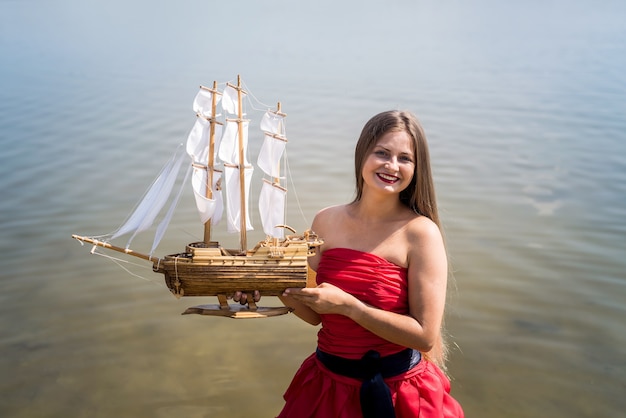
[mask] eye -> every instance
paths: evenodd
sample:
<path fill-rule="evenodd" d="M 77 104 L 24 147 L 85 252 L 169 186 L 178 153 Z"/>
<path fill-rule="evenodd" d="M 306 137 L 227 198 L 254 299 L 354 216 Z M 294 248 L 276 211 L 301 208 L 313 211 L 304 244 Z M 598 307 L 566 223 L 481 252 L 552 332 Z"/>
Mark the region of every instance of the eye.
<path fill-rule="evenodd" d="M 398 160 L 409 163 L 413 163 L 413 160 L 411 156 L 407 155 L 401 155 Z"/>
<path fill-rule="evenodd" d="M 377 156 L 381 157 L 385 157 L 389 154 L 384 150 L 379 150 L 381 149 L 374 151 L 374 154 Z"/>

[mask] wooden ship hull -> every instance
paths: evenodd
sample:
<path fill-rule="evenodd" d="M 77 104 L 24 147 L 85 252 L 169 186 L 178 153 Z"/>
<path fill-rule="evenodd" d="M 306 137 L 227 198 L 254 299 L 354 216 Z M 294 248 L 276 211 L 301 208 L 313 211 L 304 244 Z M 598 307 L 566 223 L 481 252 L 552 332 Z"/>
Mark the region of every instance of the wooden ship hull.
<path fill-rule="evenodd" d="M 214 242 L 208 245 L 203 242 L 188 244 L 184 253 L 168 255 L 153 264 L 153 271 L 164 274 L 166 286 L 176 298 L 192 296 L 217 296 L 220 305 L 200 305 L 188 308 L 183 314 L 194 314 L 221 316 L 236 318 L 257 318 L 281 315 L 291 311 L 286 306 L 274 307 L 258 307 L 250 295 L 247 305 L 238 305 L 228 304 L 228 299 L 235 289 L 250 294 L 257 290 L 264 296 L 278 296 L 287 288 L 315 286 L 315 273 L 309 269 L 307 259 L 314 250 L 314 246 L 303 240 L 288 241 L 280 246 L 268 245 L 262 242 L 255 248 L 242 255 L 233 255 L 234 251 L 223 250 Z"/>
<path fill-rule="evenodd" d="M 259 291 L 266 296 L 278 296 L 288 287 L 305 287 L 307 283 L 308 267 L 307 261 L 309 246 L 305 243 L 294 243 L 284 247 L 274 247 L 260 246 L 244 255 L 228 255 L 229 252 L 217 247 L 206 246 L 203 242 L 188 244 L 185 253 L 167 255 L 153 266 L 154 271 L 164 274 L 166 285 L 175 296 L 214 296 L 231 293 L 235 289 L 245 292 Z"/>

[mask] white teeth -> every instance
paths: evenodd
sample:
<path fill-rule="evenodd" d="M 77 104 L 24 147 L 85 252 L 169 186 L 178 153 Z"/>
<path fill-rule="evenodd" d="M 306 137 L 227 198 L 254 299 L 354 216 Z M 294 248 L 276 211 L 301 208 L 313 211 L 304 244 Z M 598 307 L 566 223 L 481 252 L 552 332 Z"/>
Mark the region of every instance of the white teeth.
<path fill-rule="evenodd" d="M 388 174 L 379 173 L 378 175 L 382 178 L 386 180 L 393 181 L 394 181 L 398 179 L 396 176 L 386 175 Z"/>

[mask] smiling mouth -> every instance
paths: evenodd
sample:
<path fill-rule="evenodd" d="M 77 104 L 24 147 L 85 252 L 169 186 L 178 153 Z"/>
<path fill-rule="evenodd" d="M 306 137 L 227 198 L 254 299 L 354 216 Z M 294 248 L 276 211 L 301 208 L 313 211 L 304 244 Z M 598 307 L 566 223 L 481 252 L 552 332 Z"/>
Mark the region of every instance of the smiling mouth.
<path fill-rule="evenodd" d="M 398 181 L 399 179 L 398 177 L 382 173 L 377 173 L 378 178 L 387 183 L 394 183 Z"/>

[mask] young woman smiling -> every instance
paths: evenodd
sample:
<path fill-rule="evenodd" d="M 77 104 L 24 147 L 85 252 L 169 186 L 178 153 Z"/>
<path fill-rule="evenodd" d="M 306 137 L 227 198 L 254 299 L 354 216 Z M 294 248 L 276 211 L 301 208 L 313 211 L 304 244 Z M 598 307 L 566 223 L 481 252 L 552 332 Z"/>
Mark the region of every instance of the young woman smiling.
<path fill-rule="evenodd" d="M 312 228 L 325 241 L 317 255 L 310 259 L 310 267 L 317 272 L 317 288 L 286 289 L 281 299 L 299 317 L 311 324 L 323 324 L 318 334 L 318 348 L 301 366 L 285 394 L 286 403 L 279 417 L 463 417 L 461 406 L 450 396 L 450 382 L 442 371 L 445 359 L 442 329 L 448 275 L 446 251 L 440 228 L 427 143 L 423 130 L 413 113 L 389 110 L 374 116 L 364 126 L 355 150 L 356 196 L 352 202 L 324 209 L 316 215 Z"/>

